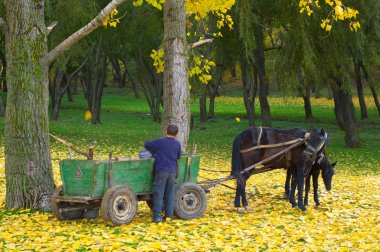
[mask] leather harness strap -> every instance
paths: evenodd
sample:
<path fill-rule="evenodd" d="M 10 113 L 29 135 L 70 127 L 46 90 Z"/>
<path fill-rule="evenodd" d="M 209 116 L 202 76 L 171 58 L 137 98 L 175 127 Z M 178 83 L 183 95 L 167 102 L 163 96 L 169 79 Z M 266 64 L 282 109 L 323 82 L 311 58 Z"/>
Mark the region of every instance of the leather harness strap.
<path fill-rule="evenodd" d="M 276 144 L 262 145 L 253 146 L 253 147 L 246 149 L 240 150 L 240 153 L 246 153 L 257 149 L 266 148 L 279 147 L 288 145 L 293 144 L 300 141 L 304 141 L 306 139 L 299 138 L 289 141 Z"/>

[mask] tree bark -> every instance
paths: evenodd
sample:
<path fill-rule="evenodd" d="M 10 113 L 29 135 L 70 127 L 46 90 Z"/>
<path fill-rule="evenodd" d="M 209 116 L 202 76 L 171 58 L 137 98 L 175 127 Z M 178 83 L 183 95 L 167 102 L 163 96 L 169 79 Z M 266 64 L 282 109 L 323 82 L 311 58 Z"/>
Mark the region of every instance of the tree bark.
<path fill-rule="evenodd" d="M 371 90 L 374 100 L 378 113 L 379 117 L 380 115 L 380 103 L 377 94 L 376 89 L 373 85 L 372 82 L 369 81 L 369 75 L 363 62 L 361 60 L 359 63 L 361 68 L 363 71 L 364 76 Z"/>
<path fill-rule="evenodd" d="M 346 146 L 351 148 L 360 146 L 359 134 L 356 123 L 355 111 L 351 95 L 346 91 L 342 89 L 342 82 L 339 78 L 335 78 L 332 85 L 332 89 L 334 97 L 335 107 L 335 113 L 337 117 L 338 122 L 345 132 L 345 142 Z"/>
<path fill-rule="evenodd" d="M 112 58 L 111 61 L 111 63 L 115 72 L 115 78 L 118 83 L 118 87 L 121 88 L 125 88 L 125 81 L 124 83 L 125 78 L 123 78 L 123 76 L 121 72 L 121 68 L 120 66 L 119 59 L 117 58 Z"/>
<path fill-rule="evenodd" d="M 1 90 L 0 92 L 0 116 L 3 117 L 5 116 L 5 107 L 2 96 L 1 95 Z"/>
<path fill-rule="evenodd" d="M 50 210 L 50 199 L 54 186 L 50 153 L 48 107 L 49 98 L 48 89 L 48 66 L 41 63 L 41 58 L 45 56 L 47 52 L 46 28 L 44 21 L 44 1 L 32 0 L 5 0 L 6 20 L 7 24 L 6 45 L 6 60 L 8 64 L 7 75 L 8 93 L 5 123 L 5 149 L 6 197 L 5 208 L 29 208 L 43 210 Z"/>
<path fill-rule="evenodd" d="M 310 97 L 311 86 L 309 82 L 305 80 L 304 76 L 302 72 L 303 72 L 301 67 L 298 67 L 297 72 L 297 76 L 299 84 L 299 91 L 304 101 L 305 118 L 308 119 L 312 119 L 313 117 L 312 113 L 312 109 Z"/>
<path fill-rule="evenodd" d="M 360 66 L 358 60 L 354 60 L 355 77 L 356 81 L 357 91 L 360 107 L 361 115 L 361 119 L 365 119 L 368 118 L 367 106 L 366 105 L 363 90 L 362 77 L 361 79 Z"/>
<path fill-rule="evenodd" d="M 2 51 L 0 51 L 0 57 L 2 64 L 2 69 L 0 77 L 1 79 L 1 87 L 3 91 L 3 92 L 7 92 L 7 88 L 6 75 L 7 64 L 4 52 Z"/>
<path fill-rule="evenodd" d="M 243 53 L 240 58 L 241 73 L 242 77 L 243 85 L 243 90 L 244 102 L 248 118 L 249 127 L 250 126 L 255 126 L 255 100 L 257 87 L 257 83 L 258 82 L 254 82 L 250 72 L 248 68 L 248 62 Z M 257 81 L 257 77 L 256 80 Z"/>
<path fill-rule="evenodd" d="M 162 126 L 163 134 L 166 134 L 166 127 L 171 124 L 177 125 L 179 129 L 178 138 L 181 144 L 181 148 L 183 152 L 186 152 L 190 128 L 189 93 L 189 85 L 187 69 L 187 57 L 188 51 L 186 37 L 186 21 L 185 0 L 167 0 L 164 4 L 164 62 L 165 66 L 164 77 L 164 85 L 163 94 L 164 108 L 162 122 Z"/>
<path fill-rule="evenodd" d="M 204 96 L 199 98 L 200 112 L 200 121 L 203 122 L 207 121 L 207 114 L 206 97 Z"/>
<path fill-rule="evenodd" d="M 267 97 L 269 92 L 268 81 L 266 75 L 265 63 L 264 44 L 264 38 L 263 27 L 259 23 L 256 27 L 256 34 L 255 38 L 256 42 L 256 66 L 255 71 L 257 72 L 259 81 L 259 98 L 261 110 L 262 125 L 266 127 L 271 127 L 270 108 Z"/>

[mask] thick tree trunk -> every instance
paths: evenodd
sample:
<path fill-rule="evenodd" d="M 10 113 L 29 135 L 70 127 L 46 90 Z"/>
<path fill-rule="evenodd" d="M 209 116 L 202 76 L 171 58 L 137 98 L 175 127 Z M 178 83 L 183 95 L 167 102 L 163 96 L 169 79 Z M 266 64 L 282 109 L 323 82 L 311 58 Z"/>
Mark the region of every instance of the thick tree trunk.
<path fill-rule="evenodd" d="M 346 146 L 351 148 L 360 146 L 359 133 L 356 124 L 356 120 L 354 107 L 351 95 L 346 91 L 342 89 L 342 83 L 339 79 L 335 79 L 332 85 L 332 89 L 334 97 L 335 107 L 335 114 L 339 125 L 345 132 L 345 142 Z"/>
<path fill-rule="evenodd" d="M 256 34 L 255 38 L 256 42 L 256 66 L 255 71 L 257 72 L 259 81 L 259 98 L 261 110 L 262 125 L 266 127 L 271 127 L 270 107 L 267 98 L 269 91 L 268 81 L 266 75 L 265 63 L 264 44 L 264 38 L 263 29 L 262 25 L 258 24 L 256 30 Z"/>
<path fill-rule="evenodd" d="M 30 0 L 5 0 L 6 20 L 8 27 L 6 37 L 6 59 L 8 64 L 7 75 L 8 93 L 5 124 L 5 147 L 6 201 L 5 208 L 28 208 L 44 210 L 50 210 L 50 196 L 54 188 L 53 178 L 50 154 L 48 108 L 49 97 L 48 90 L 48 66 L 41 63 L 41 58 L 46 55 L 47 51 L 46 29 L 44 21 L 44 1 Z"/>
<path fill-rule="evenodd" d="M 361 114 L 361 119 L 365 119 L 368 118 L 367 107 L 365 101 L 363 90 L 363 86 L 362 81 L 360 70 L 360 66 L 358 61 L 354 60 L 355 78 L 356 79 L 357 91 L 360 106 Z"/>
<path fill-rule="evenodd" d="M 163 134 L 165 134 L 166 128 L 168 125 L 173 124 L 177 125 L 179 129 L 178 139 L 181 144 L 182 151 L 185 152 L 187 147 L 190 128 L 189 85 L 187 69 L 187 56 L 186 25 L 186 21 L 185 0 L 167 0 L 164 4 L 164 62 L 165 66 L 164 79 L 164 90 L 163 95 L 164 107 L 162 124 Z"/>

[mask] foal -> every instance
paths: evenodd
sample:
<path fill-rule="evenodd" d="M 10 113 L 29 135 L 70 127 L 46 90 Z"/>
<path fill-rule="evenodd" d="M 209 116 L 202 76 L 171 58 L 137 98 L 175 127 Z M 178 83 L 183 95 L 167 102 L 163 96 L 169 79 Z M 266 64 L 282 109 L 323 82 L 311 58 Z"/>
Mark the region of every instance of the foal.
<path fill-rule="evenodd" d="M 314 201 L 317 207 L 321 204 L 320 203 L 318 197 L 318 182 L 319 176 L 322 170 L 322 176 L 326 190 L 330 191 L 332 187 L 332 178 L 334 174 L 334 168 L 337 162 L 331 164 L 326 156 L 323 154 L 317 158 L 318 160 L 313 164 L 309 174 L 307 175 L 305 183 L 305 191 L 304 206 L 308 205 L 308 194 L 310 190 L 310 181 L 312 177 L 313 183 Z M 290 170 L 288 168 L 287 172 L 285 186 L 285 197 L 290 200 L 290 182 L 292 179 L 292 184 L 296 178 L 293 177 Z M 296 207 L 295 202 L 291 202 L 293 207 Z"/>

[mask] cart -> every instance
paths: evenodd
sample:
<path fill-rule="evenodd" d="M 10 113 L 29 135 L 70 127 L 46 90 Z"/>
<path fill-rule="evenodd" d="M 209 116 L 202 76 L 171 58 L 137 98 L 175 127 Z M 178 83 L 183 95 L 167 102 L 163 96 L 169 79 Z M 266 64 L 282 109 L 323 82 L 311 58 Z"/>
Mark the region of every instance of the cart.
<path fill-rule="evenodd" d="M 58 187 L 54 192 L 52 198 L 52 209 L 56 217 L 61 220 L 85 218 L 96 218 L 100 214 L 105 221 L 110 222 L 116 225 L 129 224 L 136 215 L 138 207 L 138 201 L 146 201 L 148 206 L 152 207 L 152 198 L 153 194 L 152 189 L 154 159 L 136 159 L 114 160 L 110 157 L 109 160 L 100 161 L 92 160 L 77 160 L 69 159 L 60 161 L 60 169 L 63 185 Z M 207 199 L 204 189 L 197 184 L 197 180 L 200 161 L 200 155 L 191 155 L 189 156 L 182 156 L 178 162 L 179 173 L 176 182 L 176 192 L 174 208 L 174 214 L 181 219 L 191 219 L 201 217 L 204 213 L 207 207 Z"/>

